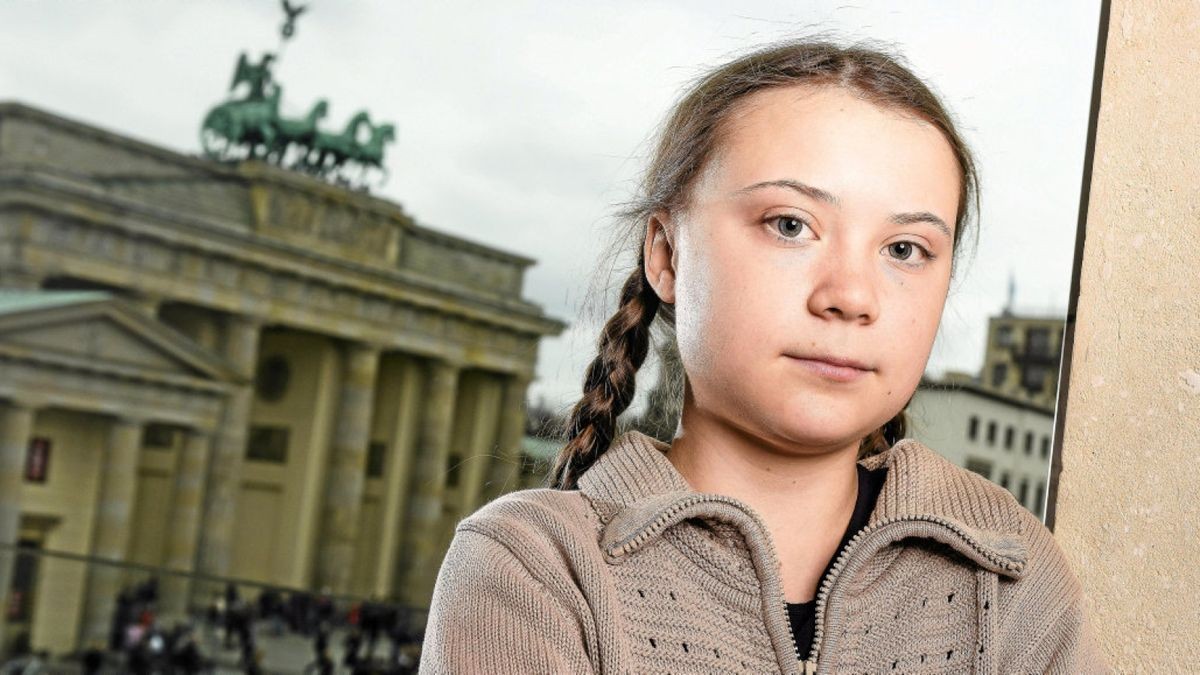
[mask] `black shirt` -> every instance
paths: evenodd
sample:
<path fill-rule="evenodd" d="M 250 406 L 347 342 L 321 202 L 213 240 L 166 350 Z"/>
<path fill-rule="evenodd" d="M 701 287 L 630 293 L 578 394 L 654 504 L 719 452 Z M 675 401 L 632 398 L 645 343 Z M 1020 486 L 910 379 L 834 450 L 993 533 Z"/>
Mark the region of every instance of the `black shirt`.
<path fill-rule="evenodd" d="M 873 509 L 885 479 L 887 470 L 886 464 L 874 470 L 868 470 L 857 463 L 858 489 L 856 501 L 851 518 L 836 552 L 827 564 L 821 578 L 822 583 L 829 572 L 835 560 L 852 537 L 867 523 L 868 517 Z M 807 658 L 811 649 L 815 630 L 815 610 L 816 598 L 811 601 L 802 603 L 786 603 L 795 643 L 802 658 Z"/>

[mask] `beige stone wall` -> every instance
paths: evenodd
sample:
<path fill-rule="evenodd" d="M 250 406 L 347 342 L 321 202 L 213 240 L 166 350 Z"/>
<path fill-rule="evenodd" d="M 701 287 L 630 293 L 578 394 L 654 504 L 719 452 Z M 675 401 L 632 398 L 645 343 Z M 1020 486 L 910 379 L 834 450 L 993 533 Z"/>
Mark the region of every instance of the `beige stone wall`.
<path fill-rule="evenodd" d="M 47 482 L 43 484 L 25 483 L 22 493 L 23 511 L 27 514 L 54 519 L 57 524 L 46 533 L 43 548 L 77 554 L 88 554 L 93 534 L 92 528 L 101 456 L 107 442 L 104 420 L 87 414 L 53 409 L 38 412 L 32 436 L 50 438 L 51 454 Z M 61 559 L 44 559 L 39 568 L 39 591 L 34 609 L 34 648 L 57 652 L 74 648 L 78 632 L 86 580 L 85 569 L 81 564 Z"/>
<path fill-rule="evenodd" d="M 1119 672 L 1196 672 L 1200 647 L 1196 603 L 1199 586 L 1200 478 L 1194 464 L 1200 442 L 1200 160 L 1200 3 L 1113 1 L 1111 7 L 1079 299 L 1055 529 L 1056 537 L 1076 565 L 1109 658 Z"/>
<path fill-rule="evenodd" d="M 243 465 L 243 478 L 239 500 L 239 521 L 235 529 L 234 560 L 232 570 L 237 576 L 257 581 L 304 587 L 309 583 L 324 472 L 340 373 L 335 344 L 324 336 L 287 332 L 267 332 L 262 339 L 259 355 L 265 359 L 274 356 L 286 357 L 291 369 L 289 383 L 281 400 L 269 402 L 255 397 L 250 424 L 283 427 L 290 430 L 286 464 L 278 464 L 248 461 Z M 266 532 L 272 539 L 265 546 Z"/>

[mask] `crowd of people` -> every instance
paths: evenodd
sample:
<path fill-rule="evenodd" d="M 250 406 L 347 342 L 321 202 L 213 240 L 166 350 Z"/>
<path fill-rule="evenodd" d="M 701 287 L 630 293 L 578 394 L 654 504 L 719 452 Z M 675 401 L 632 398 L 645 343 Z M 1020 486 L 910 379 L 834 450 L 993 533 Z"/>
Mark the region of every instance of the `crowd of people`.
<path fill-rule="evenodd" d="M 384 602 L 364 601 L 351 604 L 339 603 L 327 595 L 298 591 L 288 592 L 269 588 L 263 589 L 252 599 L 243 597 L 236 584 L 227 584 L 223 591 L 214 592 L 206 606 L 168 624 L 159 615 L 158 579 L 150 578 L 122 589 L 116 600 L 107 642 L 93 642 L 80 655 L 81 670 L 87 675 L 118 671 L 135 675 L 188 675 L 214 672 L 217 665 L 250 674 L 265 673 L 262 641 L 299 635 L 311 640 L 313 655 L 303 672 L 324 675 L 404 675 L 416 672 L 423 633 L 414 623 L 414 616 L 404 608 Z M 330 641 L 340 639 L 340 652 L 335 655 Z"/>
<path fill-rule="evenodd" d="M 144 581 L 123 588 L 117 595 L 109 631 L 107 644 L 95 643 L 88 645 L 81 655 L 82 672 L 86 675 L 104 673 L 106 664 L 114 657 L 122 662 L 124 672 L 140 675 L 163 673 L 190 675 L 210 671 L 213 663 L 203 655 L 194 628 L 185 620 L 166 627 L 159 621 L 157 613 L 159 595 L 157 578 L 152 577 Z"/>

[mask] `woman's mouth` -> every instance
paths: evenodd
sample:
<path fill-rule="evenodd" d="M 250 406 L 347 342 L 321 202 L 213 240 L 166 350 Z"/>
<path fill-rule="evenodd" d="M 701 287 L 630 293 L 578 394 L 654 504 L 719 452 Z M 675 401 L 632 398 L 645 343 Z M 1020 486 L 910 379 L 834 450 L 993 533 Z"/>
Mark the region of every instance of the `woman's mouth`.
<path fill-rule="evenodd" d="M 810 372 L 827 379 L 840 382 L 850 382 L 858 380 L 873 371 L 872 370 L 849 365 L 842 365 L 815 358 L 805 358 L 789 355 L 785 355 L 792 361 L 803 367 Z"/>

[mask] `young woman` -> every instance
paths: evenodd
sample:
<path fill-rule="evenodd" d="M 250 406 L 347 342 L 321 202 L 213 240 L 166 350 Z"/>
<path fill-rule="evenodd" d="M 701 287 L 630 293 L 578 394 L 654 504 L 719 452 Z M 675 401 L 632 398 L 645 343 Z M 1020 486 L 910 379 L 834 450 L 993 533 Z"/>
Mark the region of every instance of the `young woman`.
<path fill-rule="evenodd" d="M 904 414 L 929 357 L 971 208 L 979 200 L 973 158 L 939 100 L 898 58 L 875 49 L 816 40 L 769 44 L 714 70 L 698 80 L 668 116 L 637 200 L 623 215 L 637 235 L 636 265 L 603 332 L 547 487 L 509 493 L 460 521 L 435 585 L 421 663 L 422 673 L 914 672 L 965 673 L 1109 672 L 1084 611 L 1082 588 L 1048 529 L 1004 489 L 952 463 L 905 434 Z M 684 376 L 682 412 L 671 444 L 632 429 L 616 435 L 616 418 L 627 408 L 657 320 L 675 341 Z"/>

